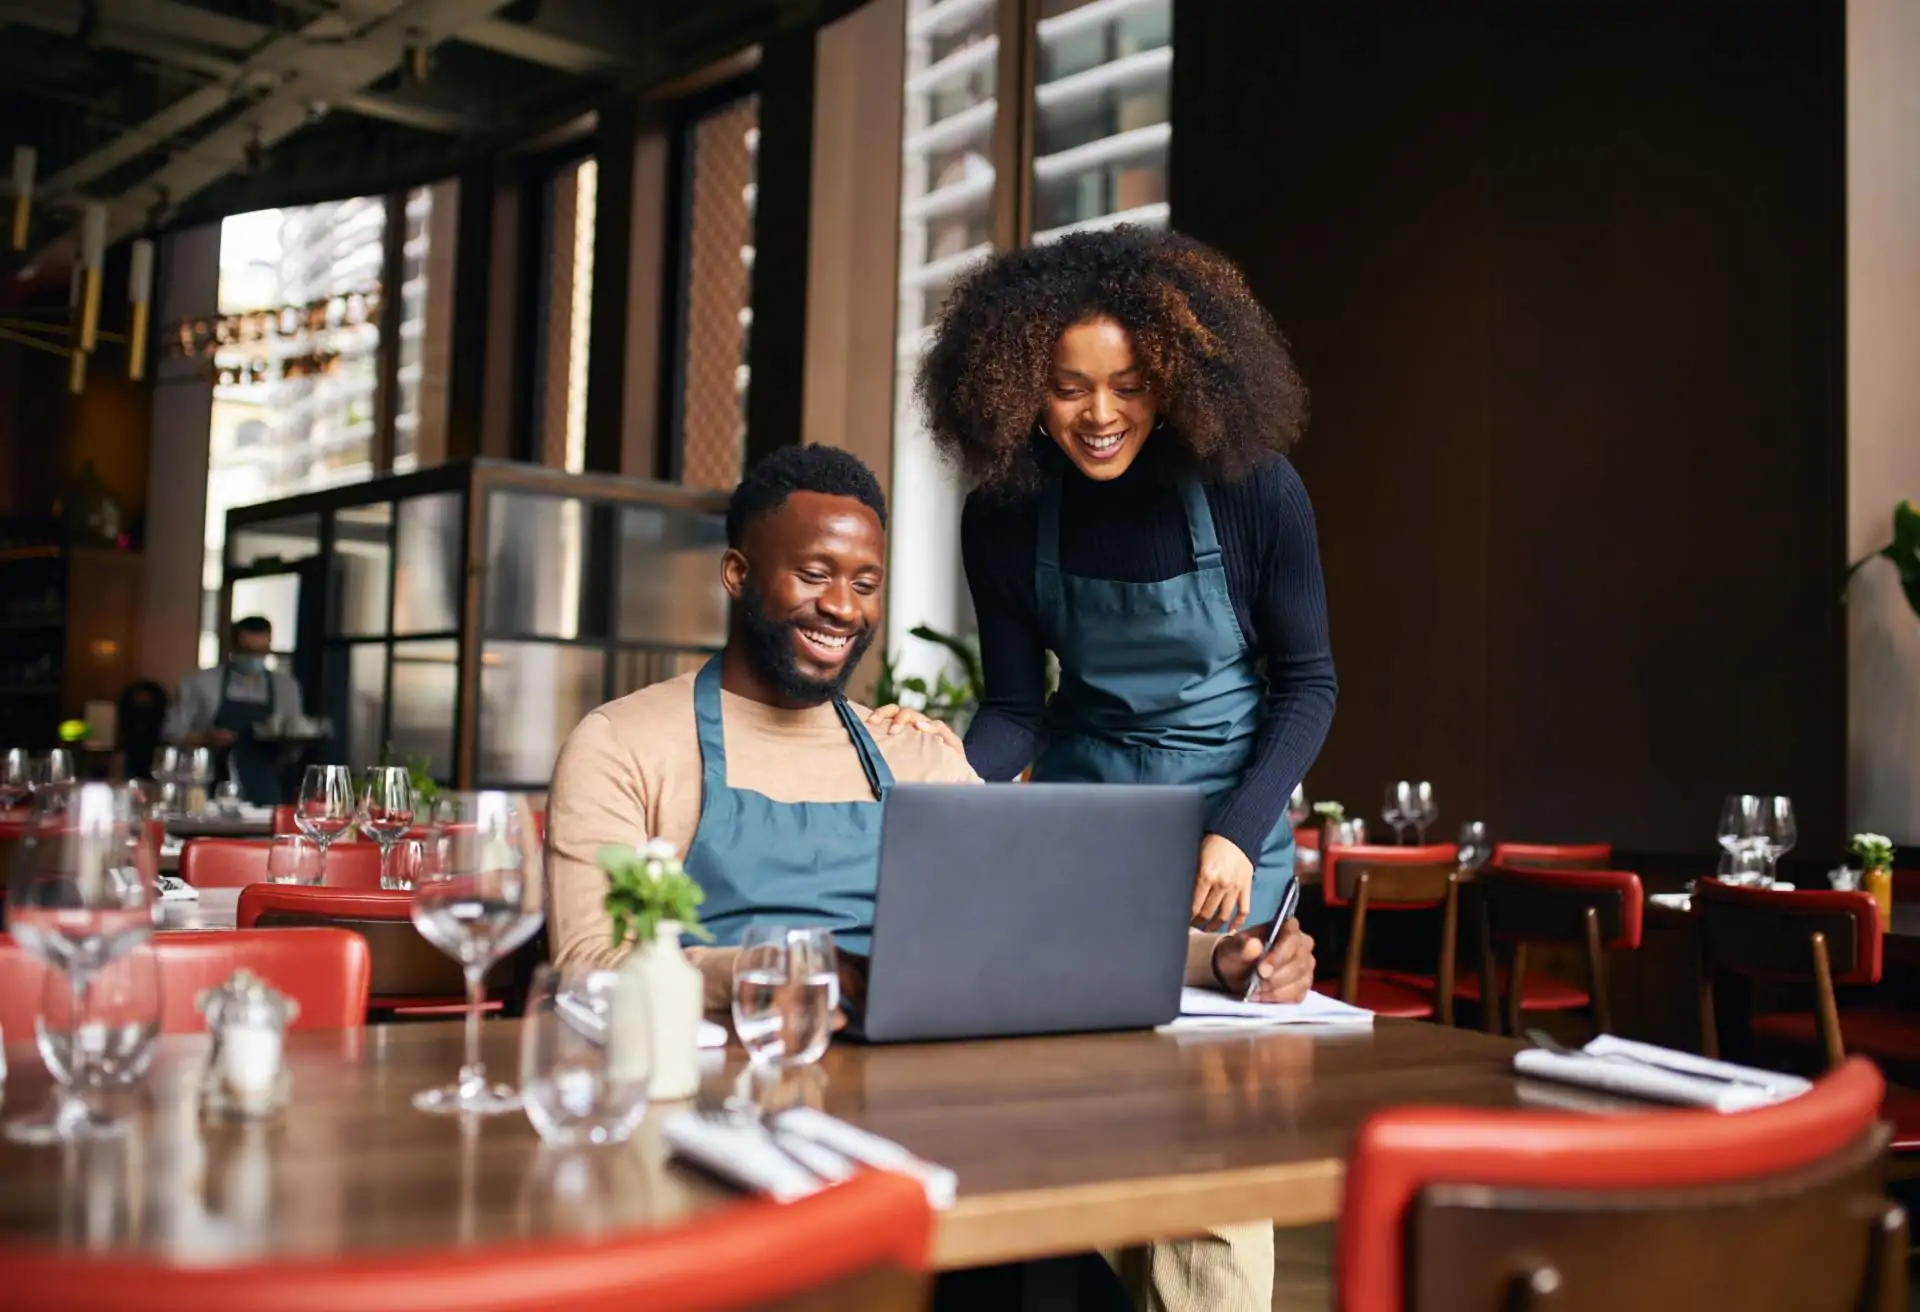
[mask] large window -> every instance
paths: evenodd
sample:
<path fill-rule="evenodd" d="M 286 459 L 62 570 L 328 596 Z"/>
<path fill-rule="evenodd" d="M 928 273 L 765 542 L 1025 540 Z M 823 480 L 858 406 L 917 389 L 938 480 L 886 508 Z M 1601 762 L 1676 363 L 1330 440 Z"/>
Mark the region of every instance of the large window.
<path fill-rule="evenodd" d="M 385 198 L 361 197 L 311 206 L 268 210 L 230 217 L 222 225 L 218 301 L 222 325 L 215 357 L 205 528 L 201 664 L 218 659 L 217 617 L 226 512 L 231 508 L 364 479 L 374 472 L 380 299 L 386 214 Z"/>
<path fill-rule="evenodd" d="M 750 380 L 747 352 L 750 329 L 759 118 L 758 96 L 748 95 L 730 101 L 688 122 L 681 137 L 684 248 L 678 304 L 678 384 L 675 412 L 679 481 L 698 487 L 730 490 L 742 476 Z"/>
<path fill-rule="evenodd" d="M 591 157 L 563 165 L 547 183 L 545 261 L 540 334 L 537 343 L 535 459 L 540 463 L 574 472 L 584 470 L 587 381 L 594 279 L 594 251 L 598 172 L 597 161 Z"/>
<path fill-rule="evenodd" d="M 1166 223 L 1172 0 L 1043 0 L 1037 30 L 1032 216 L 1033 240 L 1040 241 L 1071 231 L 1128 222 L 1160 226 Z"/>

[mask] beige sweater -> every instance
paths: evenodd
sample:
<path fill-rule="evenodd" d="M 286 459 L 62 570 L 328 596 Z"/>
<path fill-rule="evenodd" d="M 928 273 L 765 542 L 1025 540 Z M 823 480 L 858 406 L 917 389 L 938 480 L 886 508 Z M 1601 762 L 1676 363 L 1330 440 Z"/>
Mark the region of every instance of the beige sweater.
<path fill-rule="evenodd" d="M 549 934 L 555 962 L 611 964 L 624 954 L 610 946 L 610 925 L 602 903 L 606 881 L 595 859 L 602 845 L 632 846 L 649 837 L 664 838 L 684 855 L 697 827 L 702 798 L 702 766 L 693 711 L 693 674 L 633 692 L 590 713 L 572 732 L 559 755 L 547 804 L 551 895 Z M 721 692 L 729 783 L 786 802 L 852 802 L 871 796 L 858 756 L 831 704 L 794 712 Z M 878 737 L 880 752 L 899 782 L 979 782 L 963 757 L 931 734 L 916 731 Z M 868 708 L 854 706 L 863 721 Z"/>

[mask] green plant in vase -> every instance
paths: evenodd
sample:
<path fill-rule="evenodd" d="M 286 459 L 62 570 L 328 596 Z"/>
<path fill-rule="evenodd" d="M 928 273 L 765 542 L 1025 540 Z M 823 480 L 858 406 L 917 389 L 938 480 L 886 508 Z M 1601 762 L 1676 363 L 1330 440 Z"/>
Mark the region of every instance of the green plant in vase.
<path fill-rule="evenodd" d="M 704 901 L 704 890 L 685 872 L 672 844 L 656 838 L 637 850 L 609 844 L 600 848 L 596 860 L 609 881 L 604 901 L 612 926 L 612 947 L 656 942 L 662 925 L 670 925 L 706 941 L 712 936 L 700 923 L 698 908 Z"/>

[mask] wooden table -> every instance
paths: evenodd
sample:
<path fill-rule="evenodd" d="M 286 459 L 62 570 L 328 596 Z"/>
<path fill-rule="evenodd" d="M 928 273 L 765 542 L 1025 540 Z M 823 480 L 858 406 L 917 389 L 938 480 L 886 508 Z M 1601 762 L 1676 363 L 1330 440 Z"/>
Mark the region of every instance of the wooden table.
<path fill-rule="evenodd" d="M 790 1076 L 786 1090 L 956 1169 L 961 1197 L 939 1220 L 934 1258 L 942 1269 L 1043 1256 L 1194 1233 L 1210 1225 L 1270 1217 L 1283 1226 L 1335 1218 L 1352 1133 L 1372 1110 L 1408 1102 L 1507 1107 L 1593 1097 L 1513 1077 L 1510 1042 L 1424 1024 L 1381 1020 L 1373 1033 L 1174 1036 L 1142 1033 L 882 1048 L 835 1044 L 817 1070 Z M 149 1110 L 125 1140 L 58 1149 L 0 1143 L 0 1241 L 146 1250 L 184 1261 L 226 1261 L 406 1246 L 461 1246 L 674 1222 L 727 1202 L 730 1190 L 665 1159 L 658 1137 L 659 1108 L 627 1147 L 569 1156 L 545 1151 L 521 1115 L 466 1121 L 417 1114 L 407 1101 L 414 1090 L 449 1079 L 460 1060 L 460 1026 L 438 1023 L 297 1034 L 290 1043 L 293 1105 L 268 1125 L 203 1125 L 193 1099 L 204 1037 L 164 1038 L 148 1081 Z M 7 1114 L 43 1106 L 48 1081 L 31 1046 L 10 1047 Z M 485 1025 L 485 1060 L 497 1073 L 517 1070 L 518 1021 Z M 742 1064 L 737 1050 L 714 1055 L 709 1091 L 725 1088 Z"/>

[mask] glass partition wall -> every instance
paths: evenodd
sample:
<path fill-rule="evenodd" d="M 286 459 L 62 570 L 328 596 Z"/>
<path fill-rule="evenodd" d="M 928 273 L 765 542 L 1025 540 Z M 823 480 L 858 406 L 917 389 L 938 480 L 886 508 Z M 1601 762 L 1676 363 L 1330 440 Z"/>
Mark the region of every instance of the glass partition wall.
<path fill-rule="evenodd" d="M 325 758 L 353 765 L 424 760 L 435 779 L 462 787 L 545 788 L 560 744 L 580 718 L 607 699 L 696 668 L 725 642 L 726 599 L 718 577 L 724 542 L 724 495 L 677 486 L 478 459 L 228 511 L 220 622 L 256 612 L 273 619 L 278 660 L 301 680 L 309 714 L 330 717 L 335 732 Z"/>

